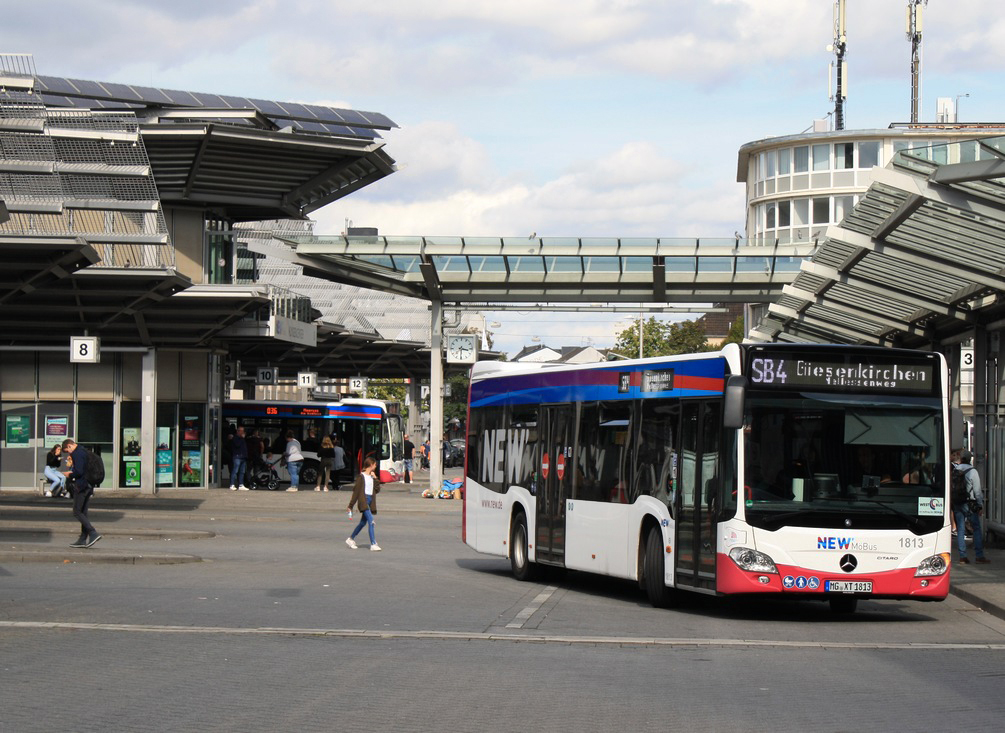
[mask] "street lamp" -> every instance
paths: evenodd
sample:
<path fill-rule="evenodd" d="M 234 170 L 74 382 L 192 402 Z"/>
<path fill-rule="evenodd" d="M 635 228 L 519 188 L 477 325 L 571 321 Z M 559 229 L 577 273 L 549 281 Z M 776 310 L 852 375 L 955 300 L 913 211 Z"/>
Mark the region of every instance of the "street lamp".
<path fill-rule="evenodd" d="M 969 93 L 965 93 L 963 94 L 956 95 L 955 100 L 955 120 L 957 123 L 960 121 L 959 110 L 959 100 L 962 98 L 969 98 Z"/>

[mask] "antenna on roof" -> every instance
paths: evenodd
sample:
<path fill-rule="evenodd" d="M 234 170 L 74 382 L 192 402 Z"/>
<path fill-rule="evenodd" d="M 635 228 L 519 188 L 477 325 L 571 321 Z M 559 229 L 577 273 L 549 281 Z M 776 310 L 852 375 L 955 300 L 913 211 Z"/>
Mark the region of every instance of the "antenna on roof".
<path fill-rule="evenodd" d="M 847 96 L 846 88 L 847 78 L 847 64 L 844 60 L 846 47 L 845 12 L 845 0 L 835 0 L 834 13 L 834 42 L 827 46 L 827 50 L 835 53 L 837 59 L 829 64 L 828 90 L 829 98 L 835 102 L 834 117 L 835 130 L 844 130 L 844 103 Z M 836 85 L 833 95 L 831 91 L 831 83 L 835 78 L 836 69 Z"/>
<path fill-rule="evenodd" d="M 921 45 L 923 29 L 923 17 L 922 6 L 927 6 L 928 0 L 908 0 L 907 8 L 906 29 L 907 38 L 911 43 L 912 48 L 911 67 L 912 90 L 911 105 L 911 116 L 910 120 L 913 124 L 918 122 L 921 92 L 921 81 L 920 77 L 921 65 Z"/>

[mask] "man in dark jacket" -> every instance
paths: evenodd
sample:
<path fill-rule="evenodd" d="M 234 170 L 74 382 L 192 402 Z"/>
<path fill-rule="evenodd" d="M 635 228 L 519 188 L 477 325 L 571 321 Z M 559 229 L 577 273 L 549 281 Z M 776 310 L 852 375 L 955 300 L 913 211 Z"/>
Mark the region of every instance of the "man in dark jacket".
<path fill-rule="evenodd" d="M 94 545 L 101 537 L 90 523 L 87 513 L 88 504 L 94 490 L 87 481 L 86 476 L 88 457 L 86 450 L 80 446 L 72 439 L 65 439 L 62 444 L 62 451 L 69 454 L 71 463 L 71 470 L 65 472 L 70 486 L 74 502 L 73 515 L 81 524 L 81 533 L 78 539 L 69 546 L 77 548 L 88 548 Z"/>
<path fill-rule="evenodd" d="M 239 426 L 231 441 L 231 447 L 232 465 L 230 490 L 248 490 L 244 483 L 245 474 L 248 462 L 249 453 L 245 435 L 245 427 Z"/>

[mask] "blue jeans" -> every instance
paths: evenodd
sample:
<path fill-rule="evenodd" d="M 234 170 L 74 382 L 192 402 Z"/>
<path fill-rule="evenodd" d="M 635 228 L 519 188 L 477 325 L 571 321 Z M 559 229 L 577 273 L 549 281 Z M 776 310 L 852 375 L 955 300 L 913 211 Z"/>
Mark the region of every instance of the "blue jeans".
<path fill-rule="evenodd" d="M 355 539 L 357 535 L 362 529 L 364 525 L 368 526 L 369 537 L 371 545 L 376 544 L 375 535 L 373 515 L 369 509 L 363 511 L 360 521 L 350 536 L 351 539 Z"/>
<path fill-rule="evenodd" d="M 298 488 L 299 484 L 299 476 L 300 470 L 303 464 L 303 461 L 292 461 L 287 463 L 287 467 L 291 478 L 291 488 Z"/>
<path fill-rule="evenodd" d="M 49 466 L 44 466 L 44 474 L 52 483 L 49 491 L 54 492 L 60 489 L 64 488 L 66 477 L 56 469 Z"/>
<path fill-rule="evenodd" d="M 980 514 L 971 512 L 969 508 L 965 504 L 963 508 L 954 508 L 954 512 L 957 530 L 957 541 L 959 553 L 961 558 L 965 558 L 967 555 L 965 533 L 965 522 L 969 521 L 973 530 L 973 541 L 976 558 L 984 558 L 983 537 Z"/>
<path fill-rule="evenodd" d="M 247 459 L 243 457 L 233 457 L 233 469 L 231 477 L 231 486 L 243 486 L 247 463 Z"/>

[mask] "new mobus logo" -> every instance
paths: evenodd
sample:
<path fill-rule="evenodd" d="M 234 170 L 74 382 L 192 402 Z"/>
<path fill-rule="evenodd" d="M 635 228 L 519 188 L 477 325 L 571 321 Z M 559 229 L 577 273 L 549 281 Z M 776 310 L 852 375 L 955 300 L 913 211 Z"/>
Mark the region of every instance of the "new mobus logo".
<path fill-rule="evenodd" d="M 854 537 L 817 537 L 817 549 L 832 550 L 847 550 L 874 551 L 878 547 L 865 542 L 856 542 Z"/>
<path fill-rule="evenodd" d="M 482 447 L 479 474 L 480 481 L 500 483 L 506 481 L 514 483 L 520 478 L 524 449 L 528 442 L 529 434 L 527 429 L 501 429 L 487 430 L 482 434 Z"/>

